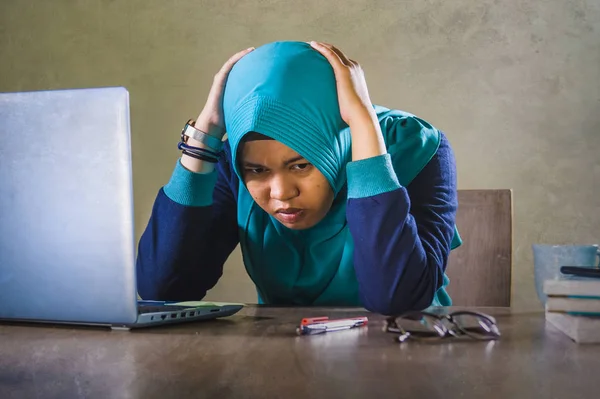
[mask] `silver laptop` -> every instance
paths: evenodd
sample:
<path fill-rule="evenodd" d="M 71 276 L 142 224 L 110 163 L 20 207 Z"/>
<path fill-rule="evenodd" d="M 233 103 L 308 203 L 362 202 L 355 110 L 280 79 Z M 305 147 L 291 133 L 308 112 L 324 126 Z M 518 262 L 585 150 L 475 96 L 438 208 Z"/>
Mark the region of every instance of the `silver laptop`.
<path fill-rule="evenodd" d="M 116 328 L 131 328 L 229 316 L 242 309 L 241 305 L 180 304 L 156 301 L 138 301 L 136 283 L 129 107 L 129 95 L 126 89 L 118 87 L 10 93 L 0 93 L 0 320 L 100 325 Z"/>

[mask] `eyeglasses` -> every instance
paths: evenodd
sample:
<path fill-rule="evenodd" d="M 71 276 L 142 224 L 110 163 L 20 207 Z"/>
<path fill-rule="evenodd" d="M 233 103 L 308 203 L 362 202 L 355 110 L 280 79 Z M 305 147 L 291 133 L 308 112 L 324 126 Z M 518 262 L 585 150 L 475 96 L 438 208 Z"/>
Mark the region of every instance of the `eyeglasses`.
<path fill-rule="evenodd" d="M 458 311 L 447 314 L 438 314 L 422 311 L 405 313 L 398 317 L 391 317 L 386 320 L 383 331 L 398 334 L 400 335 L 395 339 L 399 342 L 404 342 L 409 339 L 424 341 L 429 341 L 452 337 L 460 338 L 465 337 L 477 340 L 497 340 L 501 335 L 495 320 L 492 316 L 477 312 L 467 311 Z"/>

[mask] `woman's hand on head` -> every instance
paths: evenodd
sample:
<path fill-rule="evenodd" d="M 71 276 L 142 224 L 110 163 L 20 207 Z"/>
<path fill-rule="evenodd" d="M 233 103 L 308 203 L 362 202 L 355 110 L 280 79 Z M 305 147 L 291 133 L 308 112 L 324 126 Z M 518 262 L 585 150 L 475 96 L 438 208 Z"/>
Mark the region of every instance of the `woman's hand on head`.
<path fill-rule="evenodd" d="M 343 120 L 349 125 L 362 122 L 366 120 L 371 120 L 375 114 L 369 95 L 364 73 L 359 63 L 349 58 L 340 50 L 330 44 L 311 41 L 310 45 L 327 59 L 331 65 L 335 74 L 340 112 Z"/>
<path fill-rule="evenodd" d="M 198 129 L 220 138 L 225 134 L 225 124 L 222 105 L 225 86 L 230 72 L 234 65 L 243 57 L 254 50 L 254 46 L 235 54 L 227 60 L 220 70 L 216 73 L 213 79 L 213 83 L 204 107 L 199 116 L 195 124 Z"/>
<path fill-rule="evenodd" d="M 349 125 L 352 138 L 352 160 L 356 161 L 385 154 L 387 151 L 376 113 L 372 105 L 369 95 L 363 70 L 357 62 L 348 58 L 343 52 L 329 44 L 318 42 L 310 42 L 311 46 L 320 53 L 330 62 L 335 74 L 339 106 L 342 119 Z"/>
<path fill-rule="evenodd" d="M 253 47 L 234 54 L 222 67 L 213 78 L 213 83 L 204 107 L 193 126 L 199 130 L 220 139 L 225 135 L 225 123 L 222 103 L 223 99 L 224 90 L 230 71 L 237 61 L 250 52 L 254 50 Z M 183 154 L 181 160 L 181 164 L 187 169 L 196 173 L 211 173 L 214 169 L 214 164 Z M 187 144 L 197 148 L 210 149 L 205 144 L 190 137 L 187 142 Z"/>

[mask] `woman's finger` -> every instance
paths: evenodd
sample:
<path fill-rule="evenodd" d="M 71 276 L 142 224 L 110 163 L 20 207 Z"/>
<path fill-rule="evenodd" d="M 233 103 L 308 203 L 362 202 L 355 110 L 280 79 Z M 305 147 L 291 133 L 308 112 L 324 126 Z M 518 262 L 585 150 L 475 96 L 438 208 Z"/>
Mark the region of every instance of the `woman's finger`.
<path fill-rule="evenodd" d="M 335 52 L 329 47 L 328 47 L 322 43 L 318 42 L 310 42 L 311 46 L 321 53 L 328 60 L 332 66 L 336 69 L 345 65 L 343 61 L 336 52 Z"/>
<path fill-rule="evenodd" d="M 330 44 L 324 43 L 327 46 L 334 52 L 336 53 L 341 60 L 344 65 L 348 66 L 352 66 L 352 62 L 349 59 L 341 50 Z"/>
<path fill-rule="evenodd" d="M 253 46 L 249 48 L 241 51 L 235 54 L 227 60 L 219 72 L 219 73 L 224 74 L 228 74 L 231 69 L 241 58 L 255 49 Z"/>
<path fill-rule="evenodd" d="M 326 48 L 333 52 L 337 55 L 343 65 L 350 66 L 352 65 L 347 56 L 340 50 L 331 44 L 327 43 L 319 42 L 317 42 Z"/>
<path fill-rule="evenodd" d="M 228 76 L 232 68 L 241 58 L 255 49 L 256 48 L 252 47 L 245 50 L 239 52 L 230 57 L 221 68 L 214 77 L 213 84 L 209 92 L 209 100 L 215 102 L 213 101 L 218 101 L 223 93 L 223 90 Z"/>

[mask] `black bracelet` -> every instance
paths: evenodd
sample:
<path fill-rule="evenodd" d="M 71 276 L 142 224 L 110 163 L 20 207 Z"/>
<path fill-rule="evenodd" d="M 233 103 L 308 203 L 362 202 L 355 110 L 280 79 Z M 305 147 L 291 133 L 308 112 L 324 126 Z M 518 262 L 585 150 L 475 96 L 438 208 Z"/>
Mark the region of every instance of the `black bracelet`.
<path fill-rule="evenodd" d="M 187 155 L 194 157 L 194 158 L 204 160 L 208 162 L 214 163 L 218 163 L 219 156 L 220 154 L 201 148 L 189 146 L 183 143 L 179 143 L 178 148 L 183 151 Z"/>
<path fill-rule="evenodd" d="M 186 150 L 191 152 L 200 153 L 213 158 L 219 158 L 220 154 L 214 151 L 208 149 L 197 147 L 190 146 L 185 143 L 181 142 L 178 145 L 178 149 L 182 150 Z"/>
<path fill-rule="evenodd" d="M 204 155 L 204 154 L 192 152 L 184 149 L 182 152 L 183 154 L 194 158 L 200 160 L 211 163 L 218 163 L 218 159 Z"/>

